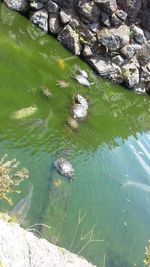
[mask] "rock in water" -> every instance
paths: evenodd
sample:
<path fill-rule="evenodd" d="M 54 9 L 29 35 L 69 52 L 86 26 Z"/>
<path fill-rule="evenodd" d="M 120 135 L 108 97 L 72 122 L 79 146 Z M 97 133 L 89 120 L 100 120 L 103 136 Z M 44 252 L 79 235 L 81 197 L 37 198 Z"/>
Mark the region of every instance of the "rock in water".
<path fill-rule="evenodd" d="M 90 83 L 87 78 L 80 74 L 79 74 L 75 76 L 75 79 L 81 84 L 85 86 L 89 87 L 94 83 Z"/>
<path fill-rule="evenodd" d="M 65 159 L 64 158 L 60 158 L 58 159 L 55 161 L 54 161 L 53 165 L 57 170 L 59 172 L 63 175 L 67 177 L 69 180 L 73 180 L 74 178 L 74 170 L 71 163 Z"/>
<path fill-rule="evenodd" d="M 33 106 L 32 106 L 25 108 L 22 109 L 13 113 L 11 116 L 12 119 L 17 119 L 17 120 L 25 118 L 32 115 L 37 111 L 37 107 L 35 105 Z"/>

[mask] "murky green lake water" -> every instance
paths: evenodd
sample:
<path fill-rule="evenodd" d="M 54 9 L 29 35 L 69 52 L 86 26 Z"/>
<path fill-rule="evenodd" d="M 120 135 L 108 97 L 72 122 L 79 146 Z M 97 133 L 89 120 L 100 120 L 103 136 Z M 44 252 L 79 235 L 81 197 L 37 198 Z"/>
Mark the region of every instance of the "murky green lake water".
<path fill-rule="evenodd" d="M 30 172 L 30 178 L 21 185 L 22 194 L 12 196 L 15 205 L 25 196 L 29 193 L 30 184 L 34 185 L 30 208 L 23 224 L 27 227 L 40 230 L 43 235 L 53 242 L 87 258 L 91 262 L 99 267 L 120 267 L 143 266 L 145 246 L 150 236 L 150 132 L 150 109 L 149 105 L 150 99 L 147 95 L 136 95 L 132 92 L 98 78 L 86 64 L 68 52 L 53 38 L 44 34 L 23 17 L 1 6 L 0 31 L 0 136 L 0 158 L 7 152 L 10 159 L 15 158 L 21 161 L 21 165 L 27 167 Z M 88 98 L 90 104 L 88 118 L 80 124 L 78 131 L 73 131 L 66 126 L 66 122 L 70 109 L 72 98 L 77 92 Z M 52 162 L 61 155 L 71 161 L 75 169 L 76 180 L 71 182 L 57 173 L 52 167 Z M 73 78 L 78 67 L 85 69 L 89 75 L 89 80 L 95 84 L 88 89 L 78 84 Z M 19 120 L 12 119 L 12 115 L 15 111 L 35 105 L 38 109 L 32 116 Z M 46 87 L 52 92 L 52 98 L 42 97 L 41 91 L 42 87 Z M 59 88 L 56 84 L 59 79 L 70 83 L 69 87 L 65 89 Z M 43 226 L 30 226 L 39 222 L 51 226 L 48 230 Z M 8 211 L 13 208 L 1 202 L 1 209 Z"/>

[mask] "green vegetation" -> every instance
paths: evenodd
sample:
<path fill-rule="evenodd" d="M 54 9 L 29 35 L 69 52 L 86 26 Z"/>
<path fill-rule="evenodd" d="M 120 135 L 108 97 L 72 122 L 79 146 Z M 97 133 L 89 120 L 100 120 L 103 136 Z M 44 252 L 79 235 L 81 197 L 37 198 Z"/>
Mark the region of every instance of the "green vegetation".
<path fill-rule="evenodd" d="M 144 265 L 150 267 L 150 239 L 148 242 L 148 246 L 146 248 L 145 257 L 144 261 Z"/>
<path fill-rule="evenodd" d="M 20 163 L 15 159 L 11 160 L 7 160 L 7 154 L 5 154 L 1 160 L 0 163 L 0 199 L 6 200 L 9 204 L 12 204 L 12 199 L 8 195 L 13 192 L 19 192 L 16 190 L 16 186 L 17 186 L 23 181 L 28 178 L 28 175 L 29 173 L 27 169 L 23 168 L 19 170 L 17 170 L 17 168 Z"/>

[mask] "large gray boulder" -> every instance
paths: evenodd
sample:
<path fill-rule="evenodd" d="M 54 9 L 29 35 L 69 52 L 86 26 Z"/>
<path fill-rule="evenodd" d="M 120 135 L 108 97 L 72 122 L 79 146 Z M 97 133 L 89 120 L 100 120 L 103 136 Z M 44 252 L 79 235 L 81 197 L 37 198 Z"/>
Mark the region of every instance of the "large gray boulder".
<path fill-rule="evenodd" d="M 10 267 L 57 267 L 55 266 L 64 267 L 94 267 L 92 264 L 88 263 L 85 259 L 78 256 L 70 252 L 63 248 L 61 248 L 48 242 L 47 240 L 39 238 L 32 233 L 23 229 L 17 224 L 12 223 L 8 223 L 0 219 L 0 260 L 1 266 Z"/>
<path fill-rule="evenodd" d="M 5 4 L 10 8 L 17 11 L 22 12 L 26 12 L 28 10 L 29 6 L 29 2 L 26 0 L 4 0 Z"/>
<path fill-rule="evenodd" d="M 117 5 L 116 0 L 94 0 L 95 3 L 101 8 L 108 13 L 114 13 L 116 11 L 117 7 Z"/>
<path fill-rule="evenodd" d="M 88 104 L 86 99 L 82 96 L 78 94 L 75 98 L 75 100 L 74 98 L 75 102 L 72 107 L 72 112 L 71 110 L 72 116 L 75 120 L 76 119 L 82 120 L 83 119 L 87 116 L 88 108 Z"/>
<path fill-rule="evenodd" d="M 48 14 L 46 10 L 39 10 L 41 11 L 36 11 L 30 18 L 31 21 L 45 32 L 48 32 Z"/>
<path fill-rule="evenodd" d="M 61 32 L 60 32 L 58 36 L 58 40 L 65 46 L 69 49 L 76 55 L 80 55 L 81 49 L 79 37 L 79 35 L 70 25 L 66 25 L 68 26 L 65 26 Z"/>
<path fill-rule="evenodd" d="M 97 37 L 100 43 L 106 47 L 109 51 L 116 51 L 120 49 L 129 42 L 129 32 L 130 32 L 129 28 L 125 25 L 121 25 L 121 26 L 117 28 L 105 29 L 100 30 L 97 34 Z"/>

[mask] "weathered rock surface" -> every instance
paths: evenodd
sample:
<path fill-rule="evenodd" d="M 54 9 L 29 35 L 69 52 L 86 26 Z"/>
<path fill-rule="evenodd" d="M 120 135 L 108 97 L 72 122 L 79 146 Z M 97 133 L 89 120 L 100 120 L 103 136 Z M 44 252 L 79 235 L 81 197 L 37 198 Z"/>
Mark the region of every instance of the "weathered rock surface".
<path fill-rule="evenodd" d="M 13 267 L 58 267 L 94 267 L 92 264 L 88 263 L 85 259 L 81 258 L 70 252 L 65 249 L 59 247 L 50 243 L 44 239 L 40 239 L 32 234 L 31 232 L 26 231 L 17 224 L 4 222 L 3 220 L 0 220 L 0 262 L 2 266 Z"/>
<path fill-rule="evenodd" d="M 119 50 L 121 48 L 128 43 L 129 43 L 129 28 L 125 25 L 123 25 L 117 28 L 105 29 L 101 30 L 97 33 L 97 37 L 100 43 L 105 46 L 108 50 L 113 51 Z"/>
<path fill-rule="evenodd" d="M 76 31 L 69 25 L 68 25 L 59 33 L 58 38 L 58 40 L 68 48 L 76 55 L 80 55 L 81 49 L 79 37 L 78 33 L 76 33 Z"/>
<path fill-rule="evenodd" d="M 26 12 L 28 10 L 29 4 L 27 0 L 4 0 L 5 4 L 10 8 L 14 10 L 22 12 Z"/>
<path fill-rule="evenodd" d="M 31 21 L 38 26 L 45 32 L 48 32 L 48 14 L 46 10 L 41 10 L 36 12 L 30 17 L 30 19 Z"/>

